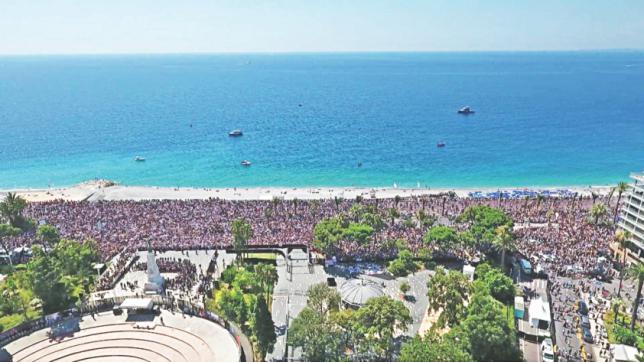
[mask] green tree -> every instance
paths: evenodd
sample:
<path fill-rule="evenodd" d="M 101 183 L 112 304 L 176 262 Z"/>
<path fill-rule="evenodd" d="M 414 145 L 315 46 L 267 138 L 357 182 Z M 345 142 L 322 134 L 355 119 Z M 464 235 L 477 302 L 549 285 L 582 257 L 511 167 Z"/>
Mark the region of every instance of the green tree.
<path fill-rule="evenodd" d="M 20 289 L 13 276 L 9 276 L 4 283 L 4 287 L 0 294 L 3 297 L 0 301 L 0 312 L 8 315 L 16 313 L 22 313 L 24 320 L 28 320 L 27 309 L 24 300 L 20 294 Z"/>
<path fill-rule="evenodd" d="M 468 309 L 467 317 L 458 328 L 465 337 L 469 346 L 469 351 L 476 361 L 522 361 L 521 354 L 516 343 L 516 333 L 509 325 L 503 313 L 501 304 L 490 296 L 484 295 L 474 295 Z"/>
<path fill-rule="evenodd" d="M 631 236 L 630 232 L 622 230 L 618 230 L 615 235 L 615 240 L 623 254 L 620 273 L 619 276 L 619 285 L 618 290 L 617 297 L 620 297 L 622 288 L 624 274 L 626 267 L 627 245 Z"/>
<path fill-rule="evenodd" d="M 424 228 L 432 227 L 435 223 L 436 221 L 436 217 L 427 213 L 427 212 L 422 209 L 417 211 L 415 215 L 419 225 L 419 227 Z"/>
<path fill-rule="evenodd" d="M 453 228 L 446 226 L 433 226 L 425 235 L 423 240 L 426 244 L 430 245 L 434 244 L 438 246 L 440 250 L 450 250 L 454 248 L 458 240 L 457 233 Z"/>
<path fill-rule="evenodd" d="M 6 243 L 6 239 L 17 236 L 21 233 L 21 230 L 8 224 L 0 224 L 0 244 L 9 256 L 11 251 L 8 244 Z M 11 258 L 9 258 L 10 265 L 13 265 Z"/>
<path fill-rule="evenodd" d="M 513 226 L 513 221 L 503 210 L 485 205 L 477 205 L 475 206 L 470 206 L 457 218 L 457 222 L 470 224 L 469 231 L 477 242 L 480 243 L 488 244 L 492 242 L 495 236 L 495 230 L 499 227 L 505 225 L 511 230 Z"/>
<path fill-rule="evenodd" d="M 514 236 L 512 232 L 507 225 L 502 225 L 495 230 L 495 236 L 493 240 L 493 244 L 497 249 L 501 251 L 501 266 L 504 270 L 506 266 L 505 262 L 505 258 L 506 252 L 511 252 L 516 250 L 516 246 Z"/>
<path fill-rule="evenodd" d="M 275 327 L 269 311 L 264 296 L 258 297 L 254 315 L 254 328 L 257 341 L 258 350 L 260 355 L 260 360 L 264 360 L 266 354 L 272 352 L 276 339 Z"/>
<path fill-rule="evenodd" d="M 404 344 L 401 349 L 400 362 L 425 362 L 429 361 L 436 362 L 473 362 L 474 360 L 468 352 L 460 349 L 458 345 L 441 337 L 434 333 L 430 333 L 424 337 L 416 336 L 410 341 Z"/>
<path fill-rule="evenodd" d="M 277 271 L 274 265 L 268 264 L 257 264 L 254 268 L 255 274 L 266 296 L 268 304 L 268 299 L 272 293 L 274 286 L 278 279 Z"/>
<path fill-rule="evenodd" d="M 619 210 L 619 207 L 622 195 L 625 191 L 627 191 L 630 186 L 625 182 L 619 182 L 615 188 L 616 189 L 618 193 L 618 197 L 614 212 L 614 222 L 616 222 Z"/>
<path fill-rule="evenodd" d="M 304 357 L 311 361 L 339 361 L 344 351 L 343 339 L 341 336 L 334 323 L 330 322 L 328 316 L 319 314 L 309 307 L 305 307 L 292 322 L 289 328 L 287 339 L 288 344 L 295 347 L 301 347 Z"/>
<path fill-rule="evenodd" d="M 358 244 L 363 245 L 367 244 L 374 233 L 374 228 L 366 224 L 352 222 L 348 226 L 343 233 L 344 238 L 352 241 L 356 241 Z"/>
<path fill-rule="evenodd" d="M 486 273 L 482 280 L 485 284 L 490 295 L 503 304 L 508 305 L 513 302 L 516 291 L 515 286 L 511 278 L 498 269 L 493 269 Z"/>
<path fill-rule="evenodd" d="M 32 248 L 33 256 L 27 266 L 28 279 L 32 290 L 36 296 L 42 300 L 44 313 L 48 313 L 60 310 L 65 308 L 69 302 L 69 292 L 66 286 L 61 280 L 62 276 L 56 267 L 54 259 L 45 254 L 41 247 L 37 245 Z"/>
<path fill-rule="evenodd" d="M 256 274 L 242 267 L 238 269 L 232 282 L 233 287 L 236 288 L 245 293 L 258 293 L 262 289 L 261 282 Z"/>
<path fill-rule="evenodd" d="M 61 239 L 55 246 L 50 255 L 56 268 L 62 276 L 62 281 L 66 283 L 69 289 L 71 289 L 71 295 L 75 298 L 89 294 L 92 285 L 95 278 L 95 273 L 93 266 L 101 260 L 95 240 L 87 240 L 83 242 L 79 242 L 71 240 Z"/>
<path fill-rule="evenodd" d="M 633 302 L 631 323 L 630 326 L 631 331 L 635 330 L 634 329 L 638 314 L 637 313 L 642 292 L 642 288 L 644 281 L 644 264 L 637 263 L 633 265 L 627 269 L 626 274 L 628 278 L 637 281 L 637 290 L 635 298 Z"/>
<path fill-rule="evenodd" d="M 402 282 L 399 288 L 402 294 L 405 295 L 409 292 L 411 288 L 409 283 L 405 281 L 406 282 Z"/>
<path fill-rule="evenodd" d="M 243 328 L 248 320 L 248 309 L 242 293 L 239 289 L 235 288 L 231 289 L 225 289 L 218 292 L 217 305 L 218 312 L 222 313 L 225 318 L 234 322 L 241 326 Z"/>
<path fill-rule="evenodd" d="M 330 254 L 335 250 L 336 246 L 342 239 L 344 235 L 344 221 L 342 217 L 339 216 L 331 218 L 326 218 L 317 223 L 314 229 L 314 236 L 313 245 L 318 249 L 322 251 L 326 254 Z"/>
<path fill-rule="evenodd" d="M 238 218 L 233 221 L 231 227 L 233 238 L 233 245 L 235 249 L 241 250 L 246 248 L 248 242 L 253 236 L 253 231 L 252 227 L 248 221 L 244 218 Z M 243 252 L 242 254 L 242 261 L 243 259 Z"/>
<path fill-rule="evenodd" d="M 592 206 L 590 213 L 594 220 L 594 224 L 597 225 L 599 221 L 599 219 L 605 215 L 606 215 L 607 211 L 605 206 L 603 203 L 599 203 Z"/>
<path fill-rule="evenodd" d="M 436 326 L 440 328 L 446 325 L 452 327 L 461 321 L 465 314 L 466 309 L 464 305 L 471 291 L 471 286 L 469 280 L 462 273 L 454 271 L 446 272 L 444 268 L 438 266 L 434 276 L 428 281 L 428 288 L 429 310 L 434 311 L 443 310 L 437 321 Z"/>
<path fill-rule="evenodd" d="M 390 359 L 393 353 L 394 343 L 394 336 L 397 331 L 402 332 L 406 331 L 412 319 L 409 311 L 402 302 L 394 300 L 386 296 L 382 296 L 369 299 L 365 305 L 356 311 L 355 316 L 355 322 L 359 341 L 358 343 L 362 351 L 367 351 L 386 359 Z"/>
<path fill-rule="evenodd" d="M 413 258 L 413 254 L 408 250 L 401 250 L 396 259 L 392 260 L 389 264 L 387 270 L 395 276 L 405 276 L 416 271 L 418 269 L 418 265 L 414 262 Z"/>
<path fill-rule="evenodd" d="M 311 286 L 307 292 L 308 300 L 307 305 L 318 314 L 327 316 L 332 311 L 337 311 L 340 307 L 341 301 L 341 297 L 337 290 L 331 288 L 326 285 L 326 283 L 319 283 Z"/>
<path fill-rule="evenodd" d="M 11 226 L 16 227 L 22 228 L 22 213 L 27 205 L 27 201 L 23 198 L 19 196 L 15 193 L 9 192 L 5 198 L 0 204 L 0 215 L 5 219 L 6 219 Z"/>
<path fill-rule="evenodd" d="M 50 248 L 53 248 L 60 240 L 60 236 L 57 229 L 51 225 L 42 225 L 38 227 L 36 235 L 38 240 L 39 240 Z"/>
<path fill-rule="evenodd" d="M 623 310 L 624 306 L 624 301 L 620 298 L 615 298 L 611 300 L 611 308 L 614 314 L 614 319 L 613 323 L 617 325 L 617 319 L 621 311 Z"/>

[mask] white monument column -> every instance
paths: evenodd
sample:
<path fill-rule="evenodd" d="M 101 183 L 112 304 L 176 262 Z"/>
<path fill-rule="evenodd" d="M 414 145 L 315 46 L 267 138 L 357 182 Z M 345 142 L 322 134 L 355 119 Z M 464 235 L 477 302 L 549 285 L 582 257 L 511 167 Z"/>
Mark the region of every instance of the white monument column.
<path fill-rule="evenodd" d="M 152 250 L 150 242 L 148 240 L 147 244 L 148 248 L 147 257 L 147 278 L 148 280 L 145 284 L 144 289 L 145 293 L 161 293 L 163 286 L 163 278 L 160 274 L 158 266 L 156 262 L 154 251 Z"/>

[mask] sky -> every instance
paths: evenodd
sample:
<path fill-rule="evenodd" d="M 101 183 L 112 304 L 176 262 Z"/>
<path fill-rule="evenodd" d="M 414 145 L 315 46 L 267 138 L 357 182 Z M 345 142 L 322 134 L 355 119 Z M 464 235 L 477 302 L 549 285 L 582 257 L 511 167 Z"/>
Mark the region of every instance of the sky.
<path fill-rule="evenodd" d="M 0 54 L 183 53 L 262 52 L 439 51 L 502 51 L 632 49 L 644 49 L 644 0 L 344 0 L 27 0 L 0 0 Z"/>

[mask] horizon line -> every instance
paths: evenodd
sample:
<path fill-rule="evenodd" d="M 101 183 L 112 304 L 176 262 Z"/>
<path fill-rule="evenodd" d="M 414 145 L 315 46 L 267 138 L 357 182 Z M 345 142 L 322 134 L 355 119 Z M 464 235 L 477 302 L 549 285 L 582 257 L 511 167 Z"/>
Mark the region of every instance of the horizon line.
<path fill-rule="evenodd" d="M 181 51 L 173 52 L 95 52 L 29 53 L 0 53 L 0 57 L 37 57 L 60 56 L 156 56 L 179 55 L 272 55 L 341 54 L 406 54 L 457 53 L 581 53 L 604 52 L 644 52 L 644 48 L 600 48 L 592 49 L 539 49 L 531 50 L 525 49 L 509 50 L 321 50 L 299 51 L 199 51 L 185 52 Z"/>

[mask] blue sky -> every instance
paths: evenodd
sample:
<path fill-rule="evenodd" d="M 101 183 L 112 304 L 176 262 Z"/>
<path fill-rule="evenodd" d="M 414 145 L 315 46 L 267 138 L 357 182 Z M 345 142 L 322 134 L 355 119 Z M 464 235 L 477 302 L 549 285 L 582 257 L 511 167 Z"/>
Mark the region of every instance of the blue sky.
<path fill-rule="evenodd" d="M 0 54 L 141 53 L 224 52 L 389 51 L 434 51 L 535 50 L 644 49 L 644 0 L 344 0 L 121 0 L 0 0 Z"/>

